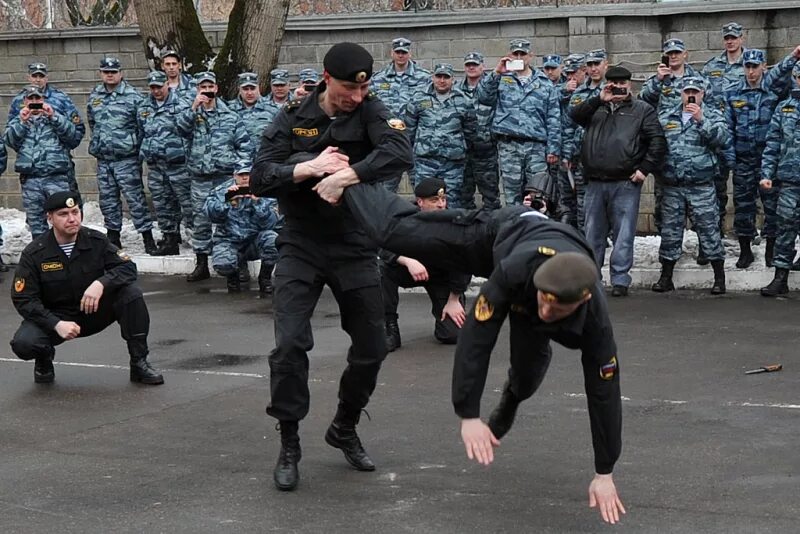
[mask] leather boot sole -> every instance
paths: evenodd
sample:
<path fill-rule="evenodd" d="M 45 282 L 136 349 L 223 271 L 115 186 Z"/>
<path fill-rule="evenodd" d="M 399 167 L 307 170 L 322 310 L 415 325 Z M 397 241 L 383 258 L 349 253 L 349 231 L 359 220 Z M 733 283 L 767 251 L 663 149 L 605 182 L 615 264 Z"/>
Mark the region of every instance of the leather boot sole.
<path fill-rule="evenodd" d="M 164 379 L 162 375 L 160 375 L 153 377 L 141 376 L 138 372 L 132 371 L 130 373 L 130 381 L 136 383 L 140 383 L 148 385 L 160 385 L 164 384 Z"/>
<path fill-rule="evenodd" d="M 336 439 L 336 437 L 332 435 L 330 428 L 329 428 L 325 436 L 326 443 L 335 448 L 342 450 L 347 461 L 351 466 L 358 470 L 367 472 L 371 471 L 375 471 L 375 464 L 364 464 L 351 457 L 350 453 L 346 449 L 345 444 Z M 367 458 L 371 461 L 371 460 L 367 454 Z"/>

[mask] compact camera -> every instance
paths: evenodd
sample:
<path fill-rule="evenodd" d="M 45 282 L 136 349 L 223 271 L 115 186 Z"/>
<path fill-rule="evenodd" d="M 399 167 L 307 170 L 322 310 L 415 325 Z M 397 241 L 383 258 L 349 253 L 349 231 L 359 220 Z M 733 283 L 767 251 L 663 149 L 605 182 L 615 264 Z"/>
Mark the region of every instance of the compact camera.
<path fill-rule="evenodd" d="M 42 110 L 43 108 L 43 103 L 39 102 L 32 102 L 27 105 L 28 109 L 33 110 Z"/>
<path fill-rule="evenodd" d="M 202 95 L 210 99 L 214 99 L 216 97 L 216 93 L 211 91 L 204 91 L 206 92 L 201 92 Z"/>
<path fill-rule="evenodd" d="M 520 59 L 516 59 L 512 60 L 506 60 L 506 69 L 512 71 L 523 71 L 525 67 L 524 66 L 524 61 Z"/>
<path fill-rule="evenodd" d="M 623 87 L 611 87 L 611 91 L 612 95 L 625 95 L 628 93 L 627 88 Z"/>
<path fill-rule="evenodd" d="M 225 201 L 229 201 L 235 197 L 239 196 L 250 195 L 250 190 L 249 186 L 240 186 L 237 190 L 233 191 L 227 191 L 225 195 Z"/>
<path fill-rule="evenodd" d="M 693 96 L 688 96 L 687 101 L 688 104 L 696 104 L 696 97 L 692 95 Z"/>

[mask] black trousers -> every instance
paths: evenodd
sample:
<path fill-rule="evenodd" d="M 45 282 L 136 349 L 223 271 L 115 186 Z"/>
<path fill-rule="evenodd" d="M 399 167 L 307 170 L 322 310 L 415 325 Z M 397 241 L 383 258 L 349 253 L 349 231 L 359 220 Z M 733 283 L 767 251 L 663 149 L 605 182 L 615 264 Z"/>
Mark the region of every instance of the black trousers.
<path fill-rule="evenodd" d="M 380 261 L 381 275 L 381 286 L 383 294 L 384 313 L 387 320 L 397 320 L 397 312 L 399 301 L 398 288 L 424 287 L 430 299 L 432 307 L 431 312 L 435 319 L 434 336 L 438 341 L 447 344 L 456 344 L 460 330 L 450 317 L 441 320 L 442 311 L 450 296 L 450 290 L 447 278 L 442 278 L 438 272 L 429 270 L 429 280 L 422 282 L 415 281 L 404 266 L 398 264 Z M 463 307 L 465 301 L 463 293 L 459 299 Z"/>
<path fill-rule="evenodd" d="M 511 392 L 520 400 L 524 400 L 532 396 L 540 386 L 549 367 L 552 355 L 552 351 L 549 338 L 539 333 L 535 333 L 533 327 L 530 316 L 521 313 L 510 311 L 509 315 L 510 335 L 510 364 L 508 375 Z"/>
<path fill-rule="evenodd" d="M 308 414 L 310 402 L 308 383 L 309 366 L 308 353 L 315 346 L 310 321 L 324 286 L 329 285 L 339 306 L 342 327 L 352 341 L 347 354 L 347 365 L 340 379 L 339 400 L 345 410 L 356 416 L 367 403 L 376 386 L 378 373 L 386 354 L 384 319 L 376 250 L 372 248 L 366 256 L 360 245 L 348 244 L 349 237 L 333 237 L 329 240 L 316 240 L 305 238 L 287 226 L 278 238 L 279 258 L 275 273 L 274 320 L 276 348 L 269 354 L 271 399 L 266 411 L 271 416 L 284 421 L 299 421 Z"/>
<path fill-rule="evenodd" d="M 79 338 L 88 337 L 102 331 L 114 322 L 119 322 L 122 338 L 128 342 L 129 352 L 131 348 L 131 341 L 137 340 L 137 356 L 146 356 L 146 339 L 149 332 L 149 313 L 140 289 L 134 285 L 128 285 L 113 292 L 105 293 L 102 297 L 97 311 L 91 314 L 80 314 L 60 317 L 64 320 L 76 322 L 80 327 Z M 22 360 L 29 360 L 37 358 L 52 358 L 55 353 L 55 347 L 66 341 L 53 330 L 49 331 L 30 320 L 23 320 L 10 343 L 13 352 Z"/>

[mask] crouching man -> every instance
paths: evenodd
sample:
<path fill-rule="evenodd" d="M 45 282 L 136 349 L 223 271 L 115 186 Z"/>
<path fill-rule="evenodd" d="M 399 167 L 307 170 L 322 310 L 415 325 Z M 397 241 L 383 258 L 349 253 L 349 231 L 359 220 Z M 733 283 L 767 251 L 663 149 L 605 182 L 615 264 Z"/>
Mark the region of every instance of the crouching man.
<path fill-rule="evenodd" d="M 240 270 L 240 265 L 252 260 L 261 259 L 261 265 L 258 280 L 261 297 L 270 297 L 274 291 L 270 278 L 278 257 L 275 241 L 279 231 L 283 225 L 283 216 L 278 213 L 277 201 L 273 199 L 256 197 L 251 194 L 249 188 L 251 168 L 249 162 L 241 161 L 236 166 L 234 178 L 216 187 L 205 201 L 205 211 L 211 221 L 217 225 L 213 238 L 212 266 L 217 273 L 227 278 L 227 287 L 229 292 L 241 292 L 241 282 L 249 280 Z"/>
<path fill-rule="evenodd" d="M 147 361 L 148 350 L 149 316 L 142 292 L 136 284 L 137 274 L 136 266 L 125 253 L 110 243 L 105 234 L 82 226 L 81 196 L 75 191 L 60 191 L 51 195 L 45 202 L 46 217 L 52 228 L 31 242 L 22 252 L 11 291 L 12 302 L 24 320 L 11 341 L 12 351 L 22 360 L 35 359 L 34 382 L 49 383 L 54 381 L 54 347 L 68 340 L 90 336 L 102 331 L 115 321 L 119 323 L 130 354 L 130 381 L 148 384 L 163 384 L 163 377 Z"/>

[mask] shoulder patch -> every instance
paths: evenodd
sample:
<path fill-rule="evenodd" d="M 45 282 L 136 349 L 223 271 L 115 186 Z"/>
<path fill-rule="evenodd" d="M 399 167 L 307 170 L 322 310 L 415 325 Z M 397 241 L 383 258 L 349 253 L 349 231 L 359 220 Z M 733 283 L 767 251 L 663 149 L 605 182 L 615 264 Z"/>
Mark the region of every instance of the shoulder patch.
<path fill-rule="evenodd" d="M 475 305 L 475 309 L 474 314 L 477 321 L 483 322 L 489 320 L 492 316 L 494 311 L 494 307 L 488 300 L 485 296 L 481 294 L 478 299 Z"/>
<path fill-rule="evenodd" d="M 316 128 L 307 129 L 305 128 L 292 128 L 292 133 L 300 137 L 315 137 L 319 135 L 319 130 Z"/>
<path fill-rule="evenodd" d="M 665 129 L 670 130 L 679 128 L 679 124 L 677 122 L 671 121 L 669 122 L 667 122 L 664 126 Z"/>
<path fill-rule="evenodd" d="M 426 109 L 432 107 L 432 102 L 429 100 L 424 100 L 419 103 L 420 108 Z"/>
<path fill-rule="evenodd" d="M 711 73 L 708 74 L 713 77 L 719 77 L 723 75 L 722 71 L 718 70 L 717 70 L 709 72 Z"/>
<path fill-rule="evenodd" d="M 730 103 L 732 107 L 737 109 L 745 107 L 747 103 L 747 101 L 743 100 L 734 100 Z"/>
<path fill-rule="evenodd" d="M 785 106 L 780 110 L 784 113 L 792 113 L 797 109 L 793 106 Z"/>
<path fill-rule="evenodd" d="M 62 262 L 43 262 L 40 267 L 42 272 L 46 272 L 59 271 L 64 269 L 64 266 Z"/>
<path fill-rule="evenodd" d="M 607 381 L 613 379 L 616 373 L 617 367 L 617 363 L 615 355 L 607 364 L 601 366 L 599 370 L 600 378 Z"/>
<path fill-rule="evenodd" d="M 671 86 L 666 86 L 662 88 L 662 93 L 663 95 L 667 95 L 671 94 L 673 90 Z"/>
<path fill-rule="evenodd" d="M 91 105 L 95 107 L 97 107 L 101 105 L 102 104 L 102 100 L 98 98 L 96 98 L 92 100 Z"/>
<path fill-rule="evenodd" d="M 288 102 L 284 107 L 288 110 L 292 110 L 298 108 L 302 102 L 302 100 L 298 99 L 293 99 Z"/>
<path fill-rule="evenodd" d="M 20 293 L 24 290 L 25 286 L 25 279 L 21 277 L 16 277 L 14 281 L 14 289 L 16 293 Z"/>
<path fill-rule="evenodd" d="M 406 126 L 404 122 L 400 119 L 397 118 L 387 119 L 387 124 L 388 124 L 390 128 L 402 131 L 406 129 Z"/>

